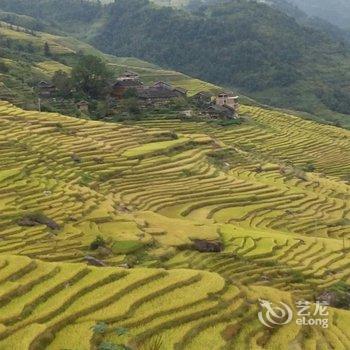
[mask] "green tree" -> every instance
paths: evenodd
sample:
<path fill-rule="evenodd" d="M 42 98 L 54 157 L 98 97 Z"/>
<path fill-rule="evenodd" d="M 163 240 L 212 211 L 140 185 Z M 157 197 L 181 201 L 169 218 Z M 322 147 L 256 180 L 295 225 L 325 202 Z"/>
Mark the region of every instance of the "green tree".
<path fill-rule="evenodd" d="M 130 114 L 134 115 L 138 115 L 142 112 L 141 111 L 137 98 L 130 98 L 126 100 L 125 101 L 125 105 L 126 109 Z"/>
<path fill-rule="evenodd" d="M 72 86 L 72 82 L 70 76 L 65 72 L 61 70 L 55 72 L 52 78 L 52 82 L 55 86 L 57 89 L 59 94 L 66 97 L 67 96 L 71 94 Z"/>
<path fill-rule="evenodd" d="M 9 72 L 9 68 L 4 62 L 0 61 L 0 72 L 3 73 L 7 73 Z"/>
<path fill-rule="evenodd" d="M 90 97 L 94 99 L 98 99 L 105 96 L 107 92 L 108 86 L 108 80 L 110 73 L 105 63 L 99 58 L 95 56 L 91 55 L 86 55 L 80 57 L 76 65 L 73 67 L 71 75 L 73 85 L 77 90 L 82 92 Z"/>
<path fill-rule="evenodd" d="M 134 88 L 129 88 L 124 92 L 123 96 L 125 99 L 132 98 L 136 98 L 138 95 L 137 90 Z"/>
<path fill-rule="evenodd" d="M 51 56 L 51 52 L 49 44 L 46 42 L 45 41 L 44 48 L 44 52 L 45 56 L 49 57 Z"/>
<path fill-rule="evenodd" d="M 93 326 L 90 328 L 92 329 L 94 334 L 103 334 L 107 331 L 108 327 L 108 326 L 109 325 L 104 322 L 99 322 L 97 323 Z"/>

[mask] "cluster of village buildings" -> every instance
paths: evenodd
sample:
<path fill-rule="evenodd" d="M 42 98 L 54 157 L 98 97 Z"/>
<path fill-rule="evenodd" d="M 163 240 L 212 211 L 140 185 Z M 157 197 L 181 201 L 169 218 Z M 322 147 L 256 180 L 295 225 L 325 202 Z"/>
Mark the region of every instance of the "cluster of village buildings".
<path fill-rule="evenodd" d="M 145 106 L 154 106 L 159 105 L 177 98 L 186 98 L 188 91 L 180 87 L 176 87 L 163 81 L 159 81 L 151 85 L 145 85 L 142 81 L 137 73 L 131 71 L 127 71 L 119 77 L 116 82 L 112 85 L 109 99 L 117 103 L 127 97 L 128 93 L 139 100 L 140 103 Z M 220 93 L 215 96 L 208 92 L 200 92 L 191 97 L 202 112 L 201 114 L 216 119 L 233 119 L 237 118 L 239 109 L 238 96 L 228 93 Z M 49 98 L 53 96 L 56 90 L 55 86 L 47 82 L 43 81 L 38 84 L 39 95 L 43 98 Z M 87 101 L 81 101 L 77 103 L 77 108 L 84 113 L 88 112 L 89 104 Z"/>
<path fill-rule="evenodd" d="M 159 81 L 154 84 L 150 86 L 146 86 L 141 80 L 138 74 L 133 72 L 128 71 L 118 78 L 116 82 L 112 87 L 111 95 L 119 100 L 124 98 L 127 91 L 134 90 L 138 99 L 150 103 L 163 100 L 170 100 L 174 98 L 185 97 L 187 96 L 187 90 L 178 87 L 174 87 L 166 82 Z"/>

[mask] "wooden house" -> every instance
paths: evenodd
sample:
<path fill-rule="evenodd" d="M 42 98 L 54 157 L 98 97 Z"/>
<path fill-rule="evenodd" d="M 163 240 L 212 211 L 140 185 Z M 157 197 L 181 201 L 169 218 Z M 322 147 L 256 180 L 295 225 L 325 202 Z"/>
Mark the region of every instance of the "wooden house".
<path fill-rule="evenodd" d="M 172 90 L 173 88 L 170 84 L 163 81 L 159 81 L 155 83 L 154 83 L 152 87 L 154 88 L 163 89 L 161 90 L 165 89 Z"/>
<path fill-rule="evenodd" d="M 81 101 L 76 104 L 76 105 L 79 110 L 83 113 L 88 113 L 89 111 L 89 103 L 86 101 Z"/>
<path fill-rule="evenodd" d="M 117 99 L 123 99 L 126 92 L 128 90 L 132 89 L 137 91 L 143 89 L 143 84 L 140 80 L 136 79 L 127 79 L 125 80 L 118 80 L 112 87 L 111 96 L 112 96 Z"/>
<path fill-rule="evenodd" d="M 213 96 L 210 92 L 204 91 L 202 91 L 198 93 L 191 97 L 192 101 L 196 104 L 197 107 L 202 108 L 207 108 L 212 104 Z"/>
<path fill-rule="evenodd" d="M 56 91 L 56 87 L 51 83 L 45 81 L 41 81 L 37 84 L 37 88 L 39 92 L 40 97 L 45 98 L 50 98 Z"/>
<path fill-rule="evenodd" d="M 154 102 L 158 102 L 170 100 L 179 97 L 178 93 L 170 89 L 163 87 L 158 87 L 160 86 L 156 87 L 149 87 L 142 89 L 138 91 L 138 97 L 139 99 L 149 103 Z"/>
<path fill-rule="evenodd" d="M 180 87 L 174 87 L 173 90 L 178 96 L 179 97 L 187 97 L 188 90 L 185 89 Z"/>
<path fill-rule="evenodd" d="M 150 88 L 158 89 L 162 91 L 168 90 L 174 92 L 175 95 L 177 95 L 177 97 L 186 97 L 187 95 L 188 90 L 185 89 L 180 87 L 174 87 L 170 84 L 166 82 L 162 81 L 157 81 L 159 82 L 154 83 L 152 87 Z"/>
<path fill-rule="evenodd" d="M 131 71 L 127 71 L 123 73 L 118 79 L 119 80 L 138 80 L 140 79 L 139 75 L 135 72 Z"/>

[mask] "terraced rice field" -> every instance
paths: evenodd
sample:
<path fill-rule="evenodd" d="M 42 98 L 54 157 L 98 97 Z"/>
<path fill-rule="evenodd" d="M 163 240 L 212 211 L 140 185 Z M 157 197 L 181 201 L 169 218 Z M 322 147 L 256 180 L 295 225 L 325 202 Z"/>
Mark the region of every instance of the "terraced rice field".
<path fill-rule="evenodd" d="M 279 112 L 244 105 L 241 110 L 247 121 L 240 125 L 223 127 L 205 122 L 187 122 L 176 119 L 160 118 L 125 124 L 110 124 L 73 118 L 55 114 L 24 111 L 6 102 L 0 102 L 0 350 L 99 349 L 118 344 L 128 345 L 132 349 L 350 349 L 349 311 L 330 307 L 329 328 L 299 326 L 294 323 L 269 329 L 258 321 L 259 299 L 288 303 L 292 308 L 296 300 L 315 301 L 314 296 L 340 281 L 350 283 L 350 189 L 349 185 L 350 155 L 349 131 L 321 125 Z M 216 253 L 194 250 L 193 242 L 198 239 L 221 241 L 224 249 Z M 92 250 L 91 243 L 100 235 L 109 248 Z M 89 266 L 87 256 L 93 256 L 104 263 L 101 267 Z M 104 327 L 102 332 L 96 331 L 96 324 Z"/>

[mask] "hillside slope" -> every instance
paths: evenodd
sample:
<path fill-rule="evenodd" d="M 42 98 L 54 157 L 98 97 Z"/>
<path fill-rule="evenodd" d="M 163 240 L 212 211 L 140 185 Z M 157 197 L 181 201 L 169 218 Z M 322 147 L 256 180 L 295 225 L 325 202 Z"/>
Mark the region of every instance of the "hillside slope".
<path fill-rule="evenodd" d="M 349 112 L 350 89 L 349 82 L 350 50 L 344 43 L 325 33 L 297 23 L 294 19 L 267 5 L 249 1 L 233 0 L 226 3 L 205 7 L 200 11 L 192 14 L 167 7 L 156 6 L 145 0 L 119 0 L 103 7 L 100 3 L 71 0 L 60 1 L 50 0 L 42 1 L 0 0 L 0 8 L 52 21 L 63 30 L 68 30 L 75 35 L 88 41 L 103 51 L 119 56 L 132 56 L 183 72 L 210 82 L 236 89 L 266 104 L 280 106 L 321 115 L 324 119 L 338 121 L 345 125 L 349 124 L 349 118 L 345 115 Z"/>
<path fill-rule="evenodd" d="M 286 348 L 292 344 L 302 348 L 310 344 L 328 344 L 331 349 L 348 348 L 350 336 L 346 327 L 350 313 L 341 309 L 330 309 L 330 328 L 314 327 L 307 331 L 293 323 L 270 331 L 259 323 L 257 317 L 259 297 L 276 302 L 282 300 L 293 307 L 295 301 L 304 298 L 313 302 L 316 295 L 342 281 L 349 283 L 350 189 L 348 182 L 350 160 L 348 131 L 303 120 L 295 116 L 254 107 L 242 106 L 242 113 L 250 121 L 240 126 L 223 127 L 205 122 L 184 122 L 168 115 L 128 124 L 112 124 L 71 118 L 56 114 L 24 111 L 2 101 L 0 108 L 0 156 L 3 166 L 1 172 L 0 259 L 1 311 L 0 348 L 19 350 L 104 348 L 124 344 L 140 349 L 147 349 L 160 343 L 163 349 L 202 349 L 210 344 L 210 349 L 251 349 L 257 347 L 265 349 Z M 216 253 L 200 253 L 193 244 L 196 239 L 222 241 L 225 249 Z M 86 266 L 87 255 L 104 261 L 105 267 Z M 103 244 L 96 249 L 92 244 L 102 240 Z"/>
<path fill-rule="evenodd" d="M 31 29 L 46 27 L 40 21 L 31 27 L 29 18 L 18 18 L 13 14 L 7 14 L 3 16 L 12 23 L 0 21 L 0 43 L 2 47 L 0 54 L 0 98 L 11 102 L 26 109 L 38 109 L 38 93 L 37 84 L 43 80 L 49 82 L 56 71 L 61 70 L 69 73 L 81 54 L 90 54 L 100 57 L 107 65 L 111 72 L 110 83 L 112 84 L 119 74 L 128 69 L 138 72 L 145 83 L 149 83 L 161 80 L 167 81 L 181 87 L 188 89 L 190 95 L 200 91 L 216 91 L 218 87 L 171 70 L 163 69 L 155 65 L 133 58 L 111 56 L 104 54 L 91 46 L 71 37 L 58 35 Z M 60 99 L 59 101 L 42 101 L 42 108 L 72 115 L 78 113 L 74 103 Z M 47 44 L 50 51 L 49 55 L 45 53 L 45 44 Z"/>

